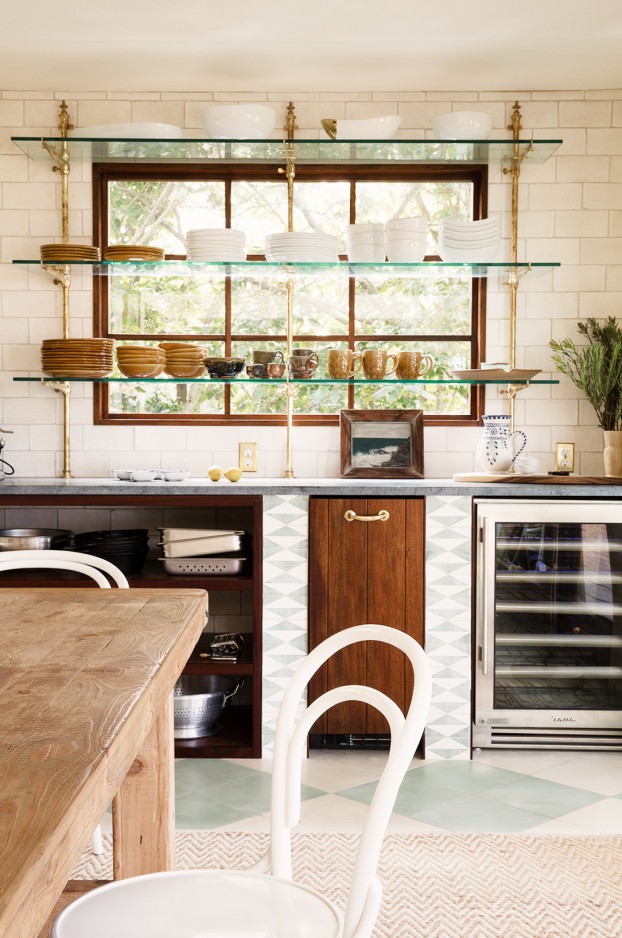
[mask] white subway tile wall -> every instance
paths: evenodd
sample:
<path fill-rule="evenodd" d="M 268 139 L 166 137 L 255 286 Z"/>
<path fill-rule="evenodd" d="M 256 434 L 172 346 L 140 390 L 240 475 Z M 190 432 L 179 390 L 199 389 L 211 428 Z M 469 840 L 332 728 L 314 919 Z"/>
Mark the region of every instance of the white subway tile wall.
<path fill-rule="evenodd" d="M 617 314 L 622 298 L 622 91 L 445 92 L 260 94 L 190 93 L 78 93 L 64 89 L 0 93 L 0 425 L 15 432 L 7 441 L 7 452 L 18 476 L 59 476 L 62 466 L 62 402 L 53 390 L 11 380 L 15 374 L 37 373 L 40 340 L 61 336 L 61 293 L 44 271 L 20 269 L 10 263 L 15 258 L 37 257 L 39 244 L 60 237 L 60 186 L 48 163 L 31 161 L 10 142 L 10 136 L 55 132 L 59 102 L 64 97 L 75 125 L 134 120 L 181 124 L 190 135 L 201 127 L 201 106 L 210 101 L 266 101 L 283 110 L 291 96 L 296 101 L 298 136 L 317 135 L 321 117 L 360 118 L 395 112 L 402 116 L 400 135 L 431 136 L 431 117 L 450 108 L 481 108 L 493 116 L 493 136 L 506 136 L 513 100 L 521 102 L 524 136 L 563 138 L 564 143 L 553 158 L 543 165 L 524 165 L 520 184 L 519 259 L 561 261 L 563 266 L 552 274 L 524 279 L 518 292 L 517 365 L 542 369 L 544 377 L 553 375 L 548 340 L 576 336 L 576 320 Z M 285 468 L 285 434 L 283 428 L 243 427 L 116 428 L 93 426 L 91 388 L 75 385 L 71 398 L 73 475 L 107 477 L 112 468 L 172 465 L 204 477 L 210 464 L 237 465 L 239 441 L 258 442 L 257 476 L 282 476 Z M 577 472 L 602 475 L 602 437 L 592 409 L 567 379 L 556 387 L 529 388 L 516 399 L 516 424 L 528 434 L 528 452 L 539 458 L 542 470 L 553 469 L 556 441 L 575 441 Z M 428 428 L 425 433 L 425 472 L 430 479 L 473 469 L 479 429 Z M 331 477 L 339 474 L 339 429 L 307 426 L 294 432 L 293 460 L 296 477 Z M 489 283 L 486 360 L 507 360 L 509 296 L 505 287 Z M 87 242 L 91 236 L 90 167 L 74 165 L 70 177 L 70 238 Z M 87 272 L 73 276 L 71 299 L 71 336 L 92 335 L 91 276 Z M 510 235 L 510 184 L 497 167 L 490 170 L 489 213 L 501 216 L 505 249 Z M 487 391 L 487 407 L 506 410 L 507 404 L 495 390 Z"/>

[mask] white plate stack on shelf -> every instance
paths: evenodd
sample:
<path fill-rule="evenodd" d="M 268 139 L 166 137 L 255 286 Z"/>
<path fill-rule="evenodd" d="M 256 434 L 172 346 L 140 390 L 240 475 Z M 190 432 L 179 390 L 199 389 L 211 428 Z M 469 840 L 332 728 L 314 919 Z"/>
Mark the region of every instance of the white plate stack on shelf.
<path fill-rule="evenodd" d="M 427 220 L 423 215 L 414 217 L 391 219 L 385 224 L 386 252 L 388 261 L 395 263 L 410 263 L 423 261 L 426 253 L 426 238 Z"/>
<path fill-rule="evenodd" d="M 202 228 L 188 231 L 186 235 L 187 259 L 191 261 L 226 261 L 233 262 L 246 260 L 246 237 L 245 233 L 236 229 L 222 228 Z"/>
<path fill-rule="evenodd" d="M 339 258 L 339 241 L 337 237 L 320 232 L 284 232 L 267 235 L 265 252 L 267 261 L 304 262 L 337 262 Z"/>
<path fill-rule="evenodd" d="M 162 553 L 161 561 L 166 573 L 174 575 L 235 575 L 241 573 L 246 558 L 242 554 L 245 532 L 241 531 L 213 529 L 195 529 L 159 527 L 160 537 L 159 545 Z"/>
<path fill-rule="evenodd" d="M 346 249 L 349 260 L 353 262 L 381 263 L 385 261 L 386 254 L 385 239 L 385 226 L 381 223 L 363 223 L 359 224 L 350 224 L 346 226 Z"/>
<path fill-rule="evenodd" d="M 454 221 L 443 219 L 439 222 L 438 252 L 443 261 L 452 262 L 480 263 L 492 262 L 497 256 L 500 245 L 500 231 L 498 218 L 489 218 L 477 221 Z"/>

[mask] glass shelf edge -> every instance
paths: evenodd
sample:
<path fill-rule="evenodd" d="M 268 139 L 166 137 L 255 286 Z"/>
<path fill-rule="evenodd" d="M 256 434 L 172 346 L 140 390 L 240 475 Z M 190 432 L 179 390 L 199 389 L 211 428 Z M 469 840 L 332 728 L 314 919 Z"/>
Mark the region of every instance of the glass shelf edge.
<path fill-rule="evenodd" d="M 199 162 L 206 159 L 224 162 L 239 161 L 273 163 L 284 163 L 284 145 L 293 146 L 297 160 L 319 163 L 379 162 L 426 163 L 447 163 L 451 162 L 492 163 L 504 161 L 512 157 L 514 143 L 511 138 L 475 140 L 440 140 L 427 138 L 376 140 L 332 140 L 323 137 L 303 138 L 285 141 L 276 139 L 262 140 L 190 138 L 172 138 L 160 140 L 153 138 L 90 137 L 28 136 L 15 135 L 11 137 L 12 142 L 32 159 L 51 160 L 51 156 L 42 145 L 42 140 L 56 149 L 65 142 L 71 159 L 84 162 Z M 555 137 L 536 140 L 522 139 L 517 142 L 530 162 L 545 162 L 564 141 Z"/>
<path fill-rule="evenodd" d="M 393 379 L 389 380 L 357 379 L 294 379 L 288 382 L 285 378 L 275 379 L 254 379 L 166 378 L 136 378 L 120 377 L 86 378 L 14 376 L 12 380 L 18 382 L 35 382 L 45 384 L 64 381 L 76 383 L 167 384 L 186 384 L 223 385 L 245 387 L 260 385 L 290 385 L 297 386 L 324 385 L 363 386 L 370 385 L 392 387 L 407 385 L 510 385 L 516 386 L 541 385 L 558 385 L 560 379 L 549 379 L 515 380 L 509 381 L 501 379 L 476 380 L 456 379 Z"/>

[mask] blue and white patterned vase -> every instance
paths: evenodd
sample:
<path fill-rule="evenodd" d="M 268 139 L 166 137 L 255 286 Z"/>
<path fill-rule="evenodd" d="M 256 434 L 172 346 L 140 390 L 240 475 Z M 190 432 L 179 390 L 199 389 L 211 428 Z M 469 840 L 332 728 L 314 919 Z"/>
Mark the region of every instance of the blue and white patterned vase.
<path fill-rule="evenodd" d="M 506 472 L 510 470 L 516 458 L 524 449 L 528 438 L 523 431 L 510 432 L 511 419 L 510 415 L 484 415 L 482 419 L 484 424 L 484 433 L 477 446 L 476 453 L 476 458 L 480 467 L 489 472 Z"/>

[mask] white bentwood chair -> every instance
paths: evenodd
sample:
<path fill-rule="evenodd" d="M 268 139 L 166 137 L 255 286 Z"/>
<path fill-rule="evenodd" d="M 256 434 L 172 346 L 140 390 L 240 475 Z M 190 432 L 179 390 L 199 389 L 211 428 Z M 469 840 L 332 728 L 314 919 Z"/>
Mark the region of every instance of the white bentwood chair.
<path fill-rule="evenodd" d="M 161 872 L 119 880 L 85 894 L 59 914 L 52 929 L 52 938 L 237 938 L 370 938 L 382 899 L 382 888 L 376 873 L 381 846 L 398 791 L 422 735 L 431 699 L 431 674 L 425 653 L 415 639 L 393 628 L 370 624 L 350 627 L 326 639 L 301 660 L 285 693 L 277 722 L 273 766 L 270 831 L 270 850 L 252 871 L 204 870 Z M 344 919 L 323 895 L 292 881 L 290 829 L 299 821 L 301 802 L 301 764 L 309 731 L 319 716 L 331 707 L 346 700 L 355 700 L 371 705 L 383 713 L 391 730 L 391 747 L 384 770 L 376 788 L 359 844 Z M 413 665 L 414 689 L 406 719 L 396 703 L 378 690 L 360 685 L 348 685 L 329 690 L 300 713 L 308 681 L 324 662 L 337 651 L 359 641 L 385 642 L 403 651 Z"/>
<path fill-rule="evenodd" d="M 101 558 L 78 552 L 59 550 L 38 550 L 16 550 L 0 551 L 0 573 L 16 569 L 56 569 L 77 572 L 91 578 L 102 588 L 112 588 L 104 572 L 118 588 L 129 588 L 129 584 L 124 574 L 115 565 Z M 92 853 L 103 854 L 103 845 L 101 827 L 99 824 L 91 838 Z"/>

